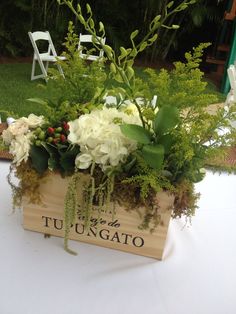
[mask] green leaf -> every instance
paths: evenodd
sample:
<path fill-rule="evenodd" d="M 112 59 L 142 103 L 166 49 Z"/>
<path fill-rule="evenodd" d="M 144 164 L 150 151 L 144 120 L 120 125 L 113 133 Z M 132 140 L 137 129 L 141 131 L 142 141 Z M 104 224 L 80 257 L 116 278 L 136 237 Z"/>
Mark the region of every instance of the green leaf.
<path fill-rule="evenodd" d="M 129 80 L 134 76 L 134 71 L 132 67 L 128 66 L 127 65 L 126 73 Z"/>
<path fill-rule="evenodd" d="M 85 21 L 82 15 L 80 14 L 79 13 L 78 18 L 81 23 L 81 24 L 85 25 Z"/>
<path fill-rule="evenodd" d="M 142 144 L 148 144 L 151 142 L 151 138 L 152 134 L 149 131 L 138 125 L 132 124 L 122 124 L 124 125 L 120 125 L 121 130 L 124 135 L 129 138 L 138 142 Z"/>
<path fill-rule="evenodd" d="M 154 169 L 158 170 L 161 169 L 164 159 L 164 148 L 163 146 L 158 144 L 154 144 L 154 145 L 144 145 L 141 152 L 142 156 L 148 165 Z"/>
<path fill-rule="evenodd" d="M 51 155 L 49 159 L 48 160 L 48 166 L 49 170 L 54 171 L 52 170 L 58 169 L 58 158 L 57 160 L 56 155 Z"/>
<path fill-rule="evenodd" d="M 157 40 L 158 36 L 157 34 L 154 34 L 154 36 L 148 39 L 149 43 L 151 44 L 155 42 Z"/>
<path fill-rule="evenodd" d="M 135 56 L 139 53 L 138 52 L 136 48 L 135 46 L 132 50 L 132 52 L 130 54 L 131 57 L 137 57 Z"/>
<path fill-rule="evenodd" d="M 141 52 L 146 49 L 147 45 L 148 45 L 146 41 L 142 43 L 139 49 L 140 53 Z"/>
<path fill-rule="evenodd" d="M 154 119 L 153 124 L 153 128 L 157 136 L 163 135 L 165 133 L 169 131 L 174 128 L 177 124 L 179 120 L 179 112 L 177 108 L 177 107 L 166 105 L 167 106 L 163 106 L 157 113 Z"/>
<path fill-rule="evenodd" d="M 110 72 L 114 73 L 115 75 L 116 71 L 116 67 L 115 64 L 111 62 L 110 65 Z"/>
<path fill-rule="evenodd" d="M 90 19 L 89 20 L 89 24 L 92 30 L 94 27 L 94 22 L 92 18 Z"/>
<path fill-rule="evenodd" d="M 132 32 L 130 36 L 131 41 L 138 35 L 139 31 L 137 30 L 136 30 Z"/>
<path fill-rule="evenodd" d="M 179 25 L 173 24 L 172 27 L 172 29 L 179 29 L 181 27 Z"/>
<path fill-rule="evenodd" d="M 86 7 L 88 15 L 90 13 L 92 13 L 92 11 L 90 6 L 87 2 Z"/>
<path fill-rule="evenodd" d="M 162 136 L 158 139 L 158 144 L 159 144 L 163 145 L 165 154 L 168 154 L 170 151 L 172 145 L 174 141 L 172 136 L 170 134 L 166 134 Z"/>
<path fill-rule="evenodd" d="M 114 77 L 115 80 L 120 83 L 124 83 L 123 82 L 122 76 L 118 73 L 116 73 Z"/>
<path fill-rule="evenodd" d="M 44 147 L 48 153 L 50 157 L 49 156 L 48 162 L 48 166 L 49 170 L 53 170 L 61 168 L 60 167 L 60 165 L 59 160 L 60 156 L 57 148 L 52 145 L 48 144 L 44 143 L 46 144 L 43 144 Z"/>
<path fill-rule="evenodd" d="M 172 1 L 167 4 L 167 8 L 171 8 L 173 6 L 174 2 L 175 1 Z"/>
<path fill-rule="evenodd" d="M 119 58 L 122 59 L 128 55 L 127 50 L 123 47 L 121 45 L 120 50 L 121 54 L 120 54 Z"/>
<path fill-rule="evenodd" d="M 44 105 L 44 106 L 48 104 L 47 101 L 44 100 L 39 98 L 30 98 L 26 100 L 32 102 L 39 104 Z"/>
<path fill-rule="evenodd" d="M 112 58 L 113 52 L 112 48 L 108 45 L 104 45 L 103 48 L 105 52 L 109 58 Z"/>
<path fill-rule="evenodd" d="M 100 20 L 99 25 L 99 32 L 103 32 L 104 30 L 104 25 Z"/>
<path fill-rule="evenodd" d="M 72 149 L 65 152 L 61 153 L 60 164 L 64 171 L 69 172 L 73 172 L 75 167 L 75 159 L 77 155 L 80 151 L 79 146 L 74 146 Z"/>
<path fill-rule="evenodd" d="M 32 144 L 29 155 L 30 155 L 32 166 L 39 174 L 41 174 L 48 169 L 48 163 L 49 155 L 46 150 L 42 147 L 40 147 L 33 145 Z"/>

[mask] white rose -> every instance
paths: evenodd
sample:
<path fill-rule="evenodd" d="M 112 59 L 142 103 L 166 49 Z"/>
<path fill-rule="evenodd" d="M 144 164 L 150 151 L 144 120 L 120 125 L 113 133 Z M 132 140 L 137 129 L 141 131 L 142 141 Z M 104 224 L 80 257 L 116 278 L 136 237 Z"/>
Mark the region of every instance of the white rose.
<path fill-rule="evenodd" d="M 12 140 L 9 151 L 14 157 L 13 162 L 14 164 L 15 162 L 18 167 L 22 161 L 25 161 L 25 163 L 28 159 L 30 148 L 31 140 L 30 142 L 31 134 L 27 134 L 27 135 L 20 136 L 16 136 L 16 138 Z"/>
<path fill-rule="evenodd" d="M 27 117 L 29 118 L 23 117 L 24 118 L 20 118 L 28 124 L 29 128 L 36 128 L 40 126 L 44 123 L 44 117 L 42 116 L 38 116 L 32 113 Z"/>
<path fill-rule="evenodd" d="M 8 128 L 9 132 L 14 136 L 19 136 L 27 133 L 29 129 L 28 124 L 22 119 L 24 118 L 21 118 L 10 124 Z"/>

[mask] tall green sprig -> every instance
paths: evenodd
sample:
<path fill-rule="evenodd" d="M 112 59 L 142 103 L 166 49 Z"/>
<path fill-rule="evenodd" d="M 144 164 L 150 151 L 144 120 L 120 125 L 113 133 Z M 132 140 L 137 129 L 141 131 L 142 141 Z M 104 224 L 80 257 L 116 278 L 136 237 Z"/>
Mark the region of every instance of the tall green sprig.
<path fill-rule="evenodd" d="M 135 74 L 133 68 L 134 61 L 138 54 L 146 49 L 147 47 L 152 45 L 158 38 L 157 32 L 159 28 L 163 27 L 171 29 L 176 29 L 180 26 L 176 25 L 167 26 L 166 23 L 171 15 L 184 10 L 188 8 L 188 6 L 193 4 L 198 0 L 185 0 L 175 7 L 174 6 L 174 1 L 170 1 L 165 8 L 163 15 L 157 15 L 151 22 L 147 34 L 138 42 L 136 42 L 137 36 L 139 34 L 139 30 L 133 31 L 130 36 L 130 39 L 132 47 L 128 48 L 120 47 L 120 54 L 117 56 L 112 47 L 106 44 L 103 44 L 102 40 L 105 36 L 105 28 L 102 22 L 99 22 L 99 28 L 98 33 L 96 30 L 92 12 L 90 5 L 86 3 L 87 17 L 86 19 L 79 4 L 75 7 L 72 0 L 57 0 L 60 5 L 67 5 L 84 27 L 86 31 L 93 36 L 93 43 L 96 48 L 104 50 L 107 58 L 110 62 L 110 77 L 123 86 L 118 88 L 118 92 L 123 96 L 131 100 L 137 108 L 143 127 L 146 127 L 146 123 L 142 113 L 141 105 L 137 101 L 137 97 L 135 89 Z"/>

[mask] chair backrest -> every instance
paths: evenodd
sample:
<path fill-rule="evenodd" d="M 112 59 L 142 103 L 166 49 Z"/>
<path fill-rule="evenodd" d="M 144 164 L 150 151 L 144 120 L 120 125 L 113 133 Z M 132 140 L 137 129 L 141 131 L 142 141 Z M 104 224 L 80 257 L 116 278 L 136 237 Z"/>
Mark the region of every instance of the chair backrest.
<path fill-rule="evenodd" d="M 85 59 L 93 61 L 99 60 L 99 59 L 103 58 L 104 54 L 104 50 L 103 49 L 99 50 L 95 48 L 100 46 L 100 42 L 99 41 L 95 39 L 93 41 L 93 36 L 91 35 L 86 35 L 80 34 L 79 38 L 79 42 L 78 49 L 80 52 L 80 56 Z M 102 41 L 101 42 L 104 46 L 106 39 L 107 38 L 103 38 L 99 37 L 97 38 Z M 89 44 L 91 44 L 93 45 L 93 49 L 92 49 L 85 46 Z M 100 52 L 96 54 L 95 52 L 96 50 Z M 84 52 L 87 51 L 87 53 Z"/>
<path fill-rule="evenodd" d="M 50 56 L 51 55 L 55 57 L 57 57 L 57 54 L 53 43 L 49 32 L 48 31 L 42 32 L 44 31 L 37 31 L 35 32 L 28 32 L 29 37 L 31 41 L 34 51 L 35 57 L 40 57 L 40 55 L 46 55 Z M 42 41 L 47 42 L 47 51 L 45 52 L 46 51 L 41 52 L 38 43 L 38 41 Z"/>

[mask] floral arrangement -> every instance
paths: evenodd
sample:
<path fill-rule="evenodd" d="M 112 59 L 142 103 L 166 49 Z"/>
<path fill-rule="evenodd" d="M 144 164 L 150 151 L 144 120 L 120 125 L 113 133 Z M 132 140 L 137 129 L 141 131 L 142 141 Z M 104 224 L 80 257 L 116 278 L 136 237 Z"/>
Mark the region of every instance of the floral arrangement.
<path fill-rule="evenodd" d="M 233 106 L 227 111 L 223 108 L 212 114 L 207 111 L 208 104 L 216 102 L 216 96 L 206 93 L 206 84 L 202 79 L 203 74 L 199 69 L 202 53 L 209 44 L 202 44 L 190 53 L 186 53 L 186 63 L 176 62 L 173 71 L 162 70 L 158 73 L 150 69 L 146 71 L 147 79 L 143 80 L 136 78 L 133 63 L 137 55 L 156 40 L 158 27 L 166 27 L 165 22 L 170 15 L 182 11 L 195 2 L 186 0 L 173 9 L 173 0 L 168 4 L 165 14 L 154 18 L 145 37 L 140 42 L 134 43 L 139 31 L 134 31 L 130 36 L 132 47 L 127 49 L 121 46 L 119 55 L 108 45 L 102 45 L 107 57 L 96 65 L 96 71 L 83 60 L 79 60 L 78 53 L 75 48 L 78 39 L 74 32 L 74 27 L 70 22 L 66 46 L 68 50 L 66 63 L 60 63 L 64 67 L 66 79 L 54 75 L 52 82 L 59 85 L 62 93 L 68 95 L 66 99 L 61 98 L 56 105 L 50 106 L 50 102 L 44 101 L 48 111 L 47 116 L 37 116 L 33 114 L 16 120 L 2 133 L 3 140 L 14 157 L 12 169 L 20 180 L 19 186 L 15 187 L 8 176 L 13 189 L 15 206 L 19 205 L 23 195 L 28 195 L 33 202 L 40 202 L 40 196 L 37 191 L 40 180 L 51 172 L 60 172 L 62 176 L 70 177 L 65 203 L 65 219 L 66 229 L 65 234 L 67 238 L 69 227 L 75 218 L 75 194 L 81 173 L 87 175 L 89 180 L 84 193 L 86 217 L 86 224 L 89 225 L 92 207 L 96 202 L 99 208 L 112 201 L 120 203 L 129 210 L 134 209 L 143 204 L 147 208 L 144 220 L 140 222 L 140 228 L 152 228 L 158 225 L 157 207 L 153 205 L 156 193 L 161 190 L 175 194 L 173 217 L 192 216 L 195 212 L 197 196 L 194 191 L 194 183 L 203 180 L 205 160 L 218 152 L 221 146 L 235 144 L 235 131 L 231 126 L 230 121 L 235 118 L 235 110 Z M 99 22 L 99 34 L 97 34 L 90 6 L 86 5 L 88 18 L 85 18 L 79 5 L 74 9 L 72 1 L 57 1 L 66 5 L 71 9 L 87 31 L 95 38 L 94 44 L 105 35 L 105 27 Z M 81 103 L 75 97 L 69 98 L 70 92 L 76 85 L 74 71 L 79 66 L 83 71 L 93 69 L 83 77 L 87 90 L 93 91 L 93 97 Z M 111 105 L 106 102 L 107 96 L 116 96 L 116 100 Z M 109 61 L 110 71 L 107 75 L 103 65 L 105 61 Z M 218 131 L 223 128 L 228 130 L 223 135 Z M 97 77 L 103 78 L 104 88 Z M 177 30 L 177 25 L 167 26 Z M 80 90 L 79 100 L 84 92 Z M 113 84 L 106 85 L 107 80 Z M 96 80 L 97 86 L 92 85 Z"/>

